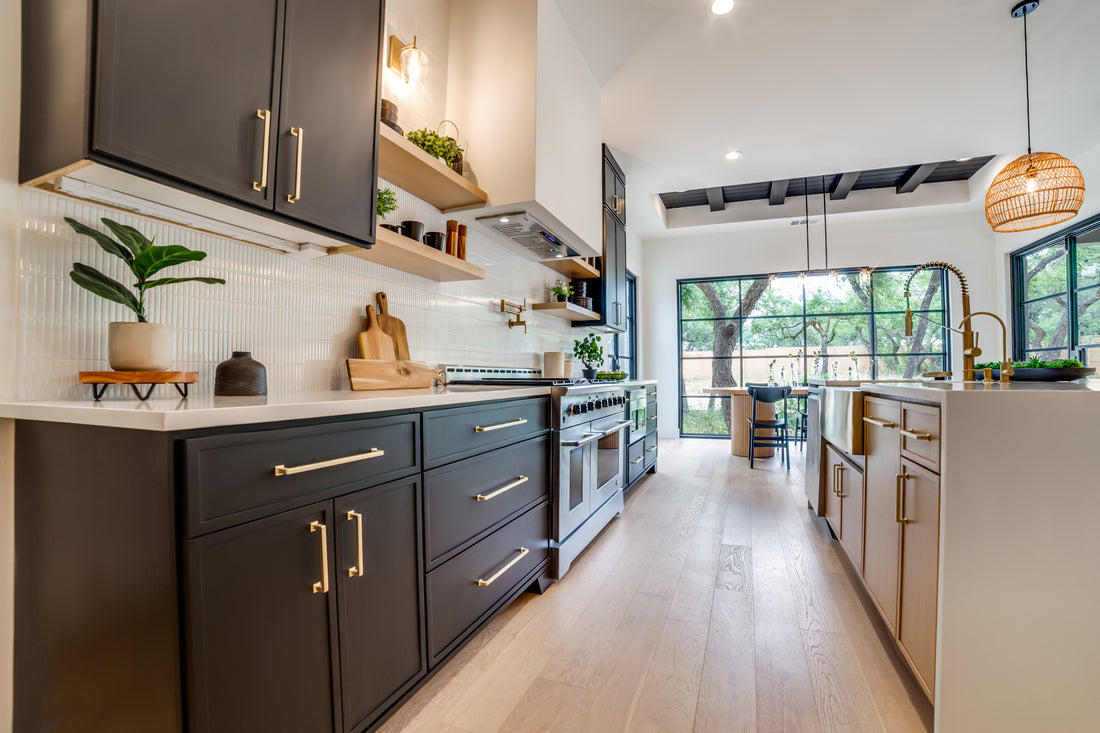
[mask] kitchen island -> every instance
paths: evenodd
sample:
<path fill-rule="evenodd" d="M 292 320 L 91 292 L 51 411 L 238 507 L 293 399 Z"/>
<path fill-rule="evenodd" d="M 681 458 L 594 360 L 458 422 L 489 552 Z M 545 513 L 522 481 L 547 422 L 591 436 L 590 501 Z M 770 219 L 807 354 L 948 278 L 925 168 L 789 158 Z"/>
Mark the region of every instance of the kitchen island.
<path fill-rule="evenodd" d="M 1100 418 L 1100 384 L 968 383 L 930 382 L 921 384 L 863 383 L 866 476 L 855 463 L 837 459 L 824 511 L 900 649 L 935 705 L 935 729 L 943 733 L 1095 730 L 1100 708 L 1095 692 L 1100 683 L 1100 637 L 1095 626 L 1100 604 L 1100 535 L 1094 527 L 1100 504 L 1095 456 Z"/>

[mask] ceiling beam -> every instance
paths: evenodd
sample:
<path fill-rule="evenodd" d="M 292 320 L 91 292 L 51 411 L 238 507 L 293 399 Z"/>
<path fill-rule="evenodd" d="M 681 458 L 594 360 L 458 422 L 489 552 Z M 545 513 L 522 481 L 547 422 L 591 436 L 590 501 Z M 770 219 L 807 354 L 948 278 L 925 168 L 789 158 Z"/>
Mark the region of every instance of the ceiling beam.
<path fill-rule="evenodd" d="M 789 179 L 783 179 L 779 180 L 773 180 L 770 185 L 769 202 L 771 206 L 782 205 L 786 197 L 789 184 Z"/>
<path fill-rule="evenodd" d="M 723 211 L 725 208 L 724 196 L 721 187 L 706 188 L 706 192 L 711 212 Z"/>
<path fill-rule="evenodd" d="M 843 173 L 830 195 L 831 200 L 843 200 L 848 196 L 860 175 L 860 171 Z"/>
<path fill-rule="evenodd" d="M 938 167 L 939 163 L 926 163 L 912 169 L 904 175 L 898 182 L 896 192 L 899 194 L 909 193 L 915 191 L 931 174 Z"/>

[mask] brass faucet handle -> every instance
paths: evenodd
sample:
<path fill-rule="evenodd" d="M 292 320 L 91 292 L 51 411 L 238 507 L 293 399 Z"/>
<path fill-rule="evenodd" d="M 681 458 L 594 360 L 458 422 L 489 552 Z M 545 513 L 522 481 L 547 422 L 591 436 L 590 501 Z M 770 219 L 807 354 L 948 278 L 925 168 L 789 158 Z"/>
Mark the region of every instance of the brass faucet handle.
<path fill-rule="evenodd" d="M 1010 382 L 1011 376 L 1015 374 L 1015 370 L 1012 367 L 1010 362 L 1002 362 L 1000 370 L 1000 381 L 1004 383 Z"/>
<path fill-rule="evenodd" d="M 985 368 L 981 370 L 984 374 L 983 383 L 991 383 L 994 381 L 992 376 L 993 368 Z"/>
<path fill-rule="evenodd" d="M 935 372 L 922 373 L 922 378 L 931 379 L 944 379 L 949 378 L 953 375 L 951 371 L 939 371 Z"/>

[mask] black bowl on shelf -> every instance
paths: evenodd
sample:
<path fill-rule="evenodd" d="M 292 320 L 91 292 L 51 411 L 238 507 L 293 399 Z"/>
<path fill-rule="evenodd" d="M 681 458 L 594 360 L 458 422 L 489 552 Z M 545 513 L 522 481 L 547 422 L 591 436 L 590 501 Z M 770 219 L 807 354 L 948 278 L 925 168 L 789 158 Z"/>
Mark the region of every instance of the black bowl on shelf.
<path fill-rule="evenodd" d="M 1088 367 L 1065 367 L 1061 368 L 1015 368 L 1010 380 L 1016 382 L 1048 382 L 1069 381 L 1086 377 L 1095 373 L 1097 369 Z M 995 380 L 1000 380 L 1000 369 L 993 369 L 992 373 Z M 976 375 L 976 379 L 981 379 L 980 372 Z"/>

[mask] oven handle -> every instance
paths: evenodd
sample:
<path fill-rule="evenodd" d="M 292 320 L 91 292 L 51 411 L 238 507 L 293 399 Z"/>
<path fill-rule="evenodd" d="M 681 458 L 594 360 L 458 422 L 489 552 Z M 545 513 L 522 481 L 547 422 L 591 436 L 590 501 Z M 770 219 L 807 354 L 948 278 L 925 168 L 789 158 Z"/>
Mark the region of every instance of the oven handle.
<path fill-rule="evenodd" d="M 560 444 L 563 447 L 579 447 L 604 437 L 604 434 L 600 433 L 590 433 L 580 440 L 574 441 L 565 441 Z"/>
<path fill-rule="evenodd" d="M 633 424 L 633 421 L 623 421 L 601 435 L 600 437 L 608 437 L 617 432 Z"/>

